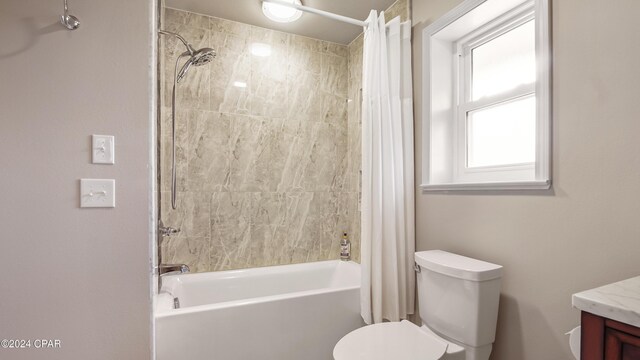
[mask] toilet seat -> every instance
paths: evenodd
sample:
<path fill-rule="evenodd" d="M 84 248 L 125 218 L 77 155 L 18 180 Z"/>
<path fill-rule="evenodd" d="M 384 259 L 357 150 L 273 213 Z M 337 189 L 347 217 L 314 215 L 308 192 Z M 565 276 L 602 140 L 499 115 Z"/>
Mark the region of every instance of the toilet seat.
<path fill-rule="evenodd" d="M 398 360 L 440 360 L 447 350 L 448 343 L 432 334 L 427 333 L 409 321 L 404 320 L 400 322 L 389 322 L 366 326 L 353 331 L 342 338 L 334 348 L 333 355 L 335 360 L 387 360 L 391 359 Z"/>

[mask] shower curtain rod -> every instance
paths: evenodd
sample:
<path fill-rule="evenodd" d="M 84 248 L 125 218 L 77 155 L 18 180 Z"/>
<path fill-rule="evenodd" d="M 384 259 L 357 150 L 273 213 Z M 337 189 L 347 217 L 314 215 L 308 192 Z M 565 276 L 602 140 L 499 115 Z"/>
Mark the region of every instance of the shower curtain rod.
<path fill-rule="evenodd" d="M 273 3 L 279 5 L 297 9 L 298 10 L 319 15 L 336 20 L 362 27 L 366 27 L 366 22 L 344 16 L 317 9 L 280 0 L 263 0 L 263 2 Z"/>

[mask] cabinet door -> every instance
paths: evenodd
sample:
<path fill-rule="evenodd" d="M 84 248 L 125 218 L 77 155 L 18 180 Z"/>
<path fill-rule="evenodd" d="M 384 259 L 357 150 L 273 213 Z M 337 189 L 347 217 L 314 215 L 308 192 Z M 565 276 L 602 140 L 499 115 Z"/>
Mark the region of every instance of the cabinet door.
<path fill-rule="evenodd" d="M 605 333 L 605 360 L 640 360 L 640 338 L 631 335 L 611 328 L 606 328 Z"/>

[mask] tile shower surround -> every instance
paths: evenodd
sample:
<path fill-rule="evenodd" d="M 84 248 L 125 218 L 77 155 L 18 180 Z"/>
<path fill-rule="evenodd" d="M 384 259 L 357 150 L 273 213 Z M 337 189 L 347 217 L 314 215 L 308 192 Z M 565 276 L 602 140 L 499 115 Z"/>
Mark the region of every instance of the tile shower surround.
<path fill-rule="evenodd" d="M 167 263 L 187 263 L 193 272 L 225 270 L 326 260 L 339 258 L 339 241 L 343 232 L 349 232 L 354 260 L 359 261 L 360 229 L 359 195 L 360 183 L 360 102 L 362 47 L 362 35 L 347 46 L 271 30 L 231 21 L 167 8 L 164 12 L 164 28 L 182 35 L 196 47 L 213 47 L 219 54 L 211 64 L 191 69 L 179 86 L 176 128 L 177 149 L 178 209 L 172 211 L 170 203 L 171 129 L 171 89 L 176 56 L 184 51 L 182 44 L 172 37 L 164 37 L 161 43 L 162 118 L 161 131 L 161 218 L 166 225 L 181 228 L 179 236 L 164 239 L 162 247 L 163 261 Z M 272 53 L 267 58 L 251 55 L 250 46 L 255 42 L 270 44 Z M 402 0 L 392 6 L 406 10 L 406 0 Z M 245 83 L 246 87 L 233 86 L 236 81 Z"/>

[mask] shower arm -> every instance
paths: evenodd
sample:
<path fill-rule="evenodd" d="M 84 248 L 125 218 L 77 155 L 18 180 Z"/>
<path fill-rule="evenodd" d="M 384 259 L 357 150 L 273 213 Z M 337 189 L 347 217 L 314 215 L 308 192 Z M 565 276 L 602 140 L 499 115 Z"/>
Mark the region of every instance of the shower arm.
<path fill-rule="evenodd" d="M 158 30 L 159 34 L 173 36 L 177 38 L 184 44 L 187 49 L 187 53 L 186 53 L 182 55 L 188 54 L 192 56 L 193 55 L 195 51 L 191 45 L 180 35 L 176 33 L 164 30 Z"/>

